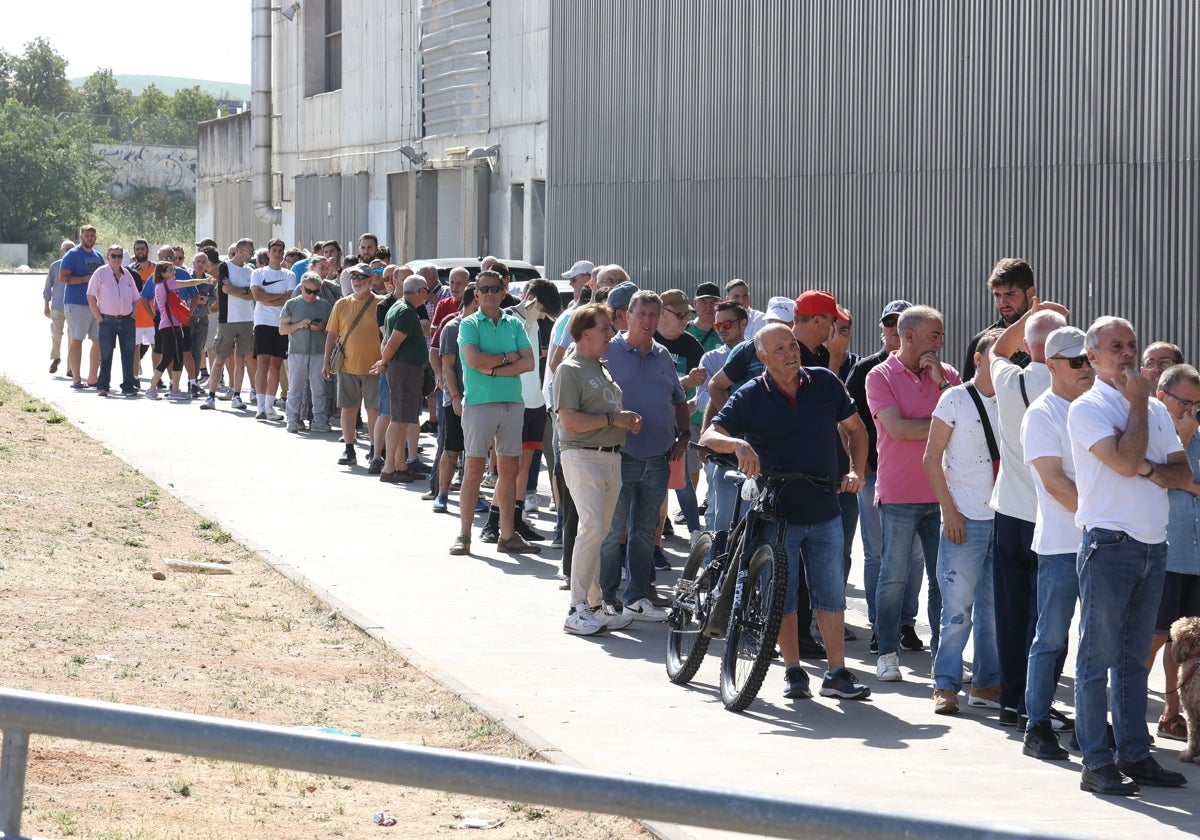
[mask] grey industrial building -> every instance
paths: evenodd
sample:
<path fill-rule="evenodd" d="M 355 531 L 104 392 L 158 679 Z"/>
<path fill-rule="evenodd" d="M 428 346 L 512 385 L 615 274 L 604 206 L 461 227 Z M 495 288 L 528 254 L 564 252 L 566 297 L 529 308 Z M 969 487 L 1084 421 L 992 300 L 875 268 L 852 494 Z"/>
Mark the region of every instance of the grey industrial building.
<path fill-rule="evenodd" d="M 690 289 L 703 280 L 748 279 L 760 304 L 773 294 L 828 287 L 854 311 L 857 350 L 876 347 L 875 318 L 885 301 L 899 296 L 936 305 L 947 313 L 948 359 L 958 365 L 968 336 L 995 317 L 984 281 L 997 258 L 1022 255 L 1034 265 L 1041 295 L 1068 304 L 1078 325 L 1107 312 L 1129 316 L 1143 339 L 1172 338 L 1193 358 L 1200 348 L 1196 308 L 1199 4 L 1192 0 L 924 0 L 920 2 L 781 0 L 382 0 L 305 2 L 294 22 L 282 21 L 265 0 L 253 0 L 267 33 L 269 105 L 257 110 L 270 139 L 254 142 L 246 114 L 203 127 L 198 195 L 200 234 L 280 234 L 289 242 L 375 230 L 407 258 L 487 250 L 560 270 L 578 258 L 621 262 L 644 287 Z"/>

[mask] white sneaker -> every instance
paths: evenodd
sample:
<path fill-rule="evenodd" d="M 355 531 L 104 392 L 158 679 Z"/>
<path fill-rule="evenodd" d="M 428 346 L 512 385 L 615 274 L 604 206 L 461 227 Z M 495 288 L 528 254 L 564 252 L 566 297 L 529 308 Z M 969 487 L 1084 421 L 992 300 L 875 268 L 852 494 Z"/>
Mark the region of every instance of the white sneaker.
<path fill-rule="evenodd" d="M 592 635 L 604 631 L 605 625 L 599 621 L 585 603 L 572 608 L 564 621 L 563 630 L 568 633 L 579 635 Z"/>
<path fill-rule="evenodd" d="M 592 610 L 596 620 L 609 630 L 619 630 L 627 627 L 635 621 L 632 614 L 626 611 L 618 611 L 616 607 L 610 604 L 603 603 Z"/>
<path fill-rule="evenodd" d="M 234 394 L 231 399 L 231 408 L 237 410 L 246 410 L 246 406 L 239 394 Z"/>
<path fill-rule="evenodd" d="M 902 673 L 899 668 L 897 653 L 887 653 L 879 656 L 877 662 L 877 678 L 881 681 L 903 681 Z"/>
<path fill-rule="evenodd" d="M 699 539 L 702 537 L 705 532 L 702 530 L 695 530 L 690 532 L 690 540 L 689 547 L 694 548 Z"/>
<path fill-rule="evenodd" d="M 329 423 L 325 421 L 314 421 L 310 428 L 313 433 L 327 433 L 331 431 Z"/>
<path fill-rule="evenodd" d="M 283 419 L 284 418 L 273 409 L 275 408 L 270 408 L 266 413 L 265 418 L 266 420 L 275 422 Z"/>
<path fill-rule="evenodd" d="M 537 513 L 539 509 L 537 493 L 527 494 L 525 498 L 525 511 L 531 513 Z"/>
<path fill-rule="evenodd" d="M 668 616 L 666 611 L 653 605 L 647 598 L 643 598 L 624 606 L 624 612 L 632 615 L 633 619 L 643 621 L 664 622 Z"/>
<path fill-rule="evenodd" d="M 232 399 L 234 395 L 232 389 L 227 387 L 218 391 L 216 396 L 218 400 L 224 401 L 228 401 Z"/>

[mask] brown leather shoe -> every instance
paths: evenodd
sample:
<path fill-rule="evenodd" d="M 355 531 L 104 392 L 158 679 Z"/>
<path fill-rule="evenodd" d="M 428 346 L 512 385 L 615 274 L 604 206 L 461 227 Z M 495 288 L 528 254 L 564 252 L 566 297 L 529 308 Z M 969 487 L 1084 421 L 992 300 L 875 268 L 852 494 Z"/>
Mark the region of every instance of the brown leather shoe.
<path fill-rule="evenodd" d="M 382 472 L 379 477 L 380 481 L 386 483 L 409 483 L 416 480 L 418 476 L 406 470 L 396 470 L 389 472 Z"/>

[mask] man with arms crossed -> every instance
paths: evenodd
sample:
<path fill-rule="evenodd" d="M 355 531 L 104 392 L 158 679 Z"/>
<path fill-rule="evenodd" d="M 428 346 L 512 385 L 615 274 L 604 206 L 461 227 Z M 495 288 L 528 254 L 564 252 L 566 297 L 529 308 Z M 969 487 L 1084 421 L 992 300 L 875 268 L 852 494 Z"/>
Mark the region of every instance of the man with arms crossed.
<path fill-rule="evenodd" d="M 1153 385 L 1139 373 L 1137 339 L 1130 322 L 1106 315 L 1096 320 L 1087 331 L 1085 346 L 1097 376 L 1094 386 L 1070 405 L 1068 421 L 1078 492 L 1077 526 L 1084 530 L 1077 560 L 1080 594 L 1080 634 L 1076 665 L 1076 735 L 1084 758 L 1080 789 L 1108 795 L 1133 795 L 1141 785 L 1172 787 L 1187 783 L 1182 774 L 1162 768 L 1149 752 L 1149 734 L 1146 722 L 1148 657 L 1165 574 L 1169 488 L 1183 489 L 1191 485 L 1192 472 L 1166 407 L 1152 396 Z M 1110 696 L 1116 755 L 1107 742 L 1107 715 Z"/>

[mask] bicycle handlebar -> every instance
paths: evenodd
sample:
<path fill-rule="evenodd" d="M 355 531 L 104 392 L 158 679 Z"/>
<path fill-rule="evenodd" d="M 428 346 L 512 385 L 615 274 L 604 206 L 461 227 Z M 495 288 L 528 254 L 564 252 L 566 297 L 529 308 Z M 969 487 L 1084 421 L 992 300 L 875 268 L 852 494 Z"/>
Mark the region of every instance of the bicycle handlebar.
<path fill-rule="evenodd" d="M 818 476 L 800 472 L 789 472 L 779 471 L 763 468 L 762 477 L 775 484 L 784 484 L 799 480 L 805 481 L 818 491 L 836 493 L 841 483 L 827 476 Z M 716 463 L 736 470 L 739 468 L 736 457 L 729 453 L 721 453 L 696 443 L 689 443 L 689 447 L 704 454 Z"/>

